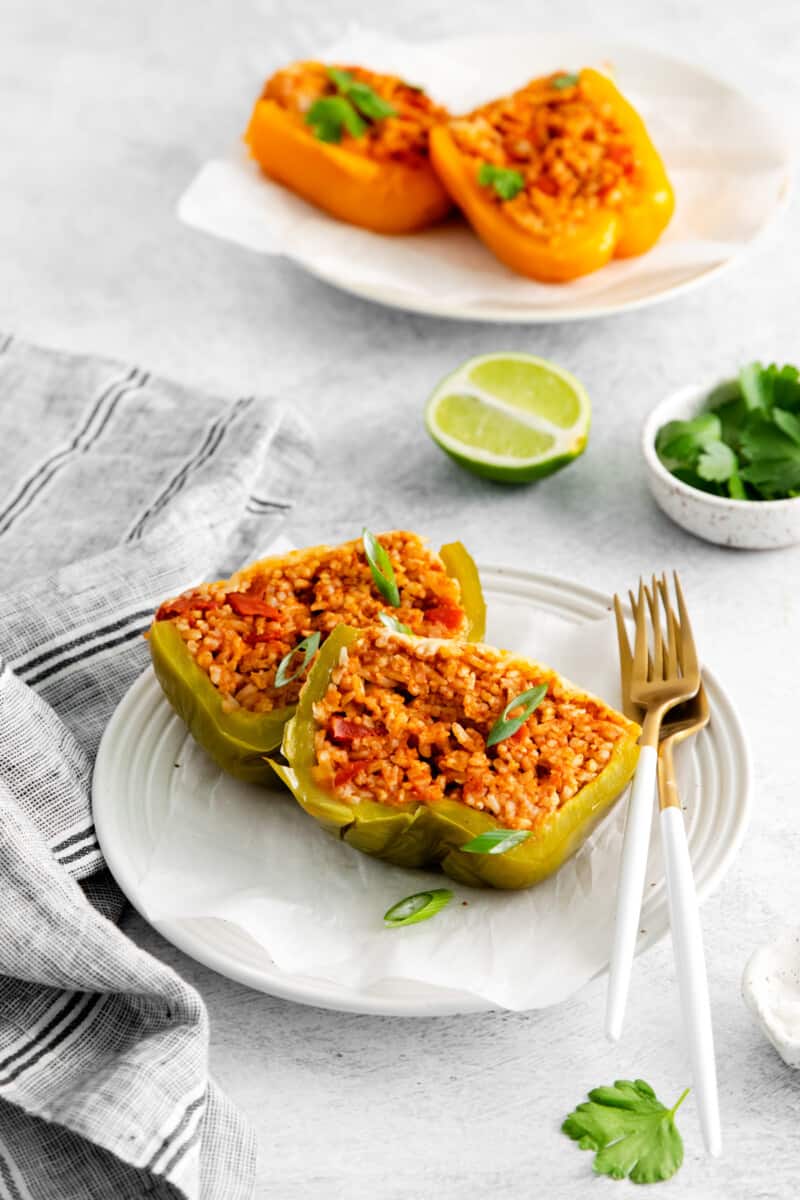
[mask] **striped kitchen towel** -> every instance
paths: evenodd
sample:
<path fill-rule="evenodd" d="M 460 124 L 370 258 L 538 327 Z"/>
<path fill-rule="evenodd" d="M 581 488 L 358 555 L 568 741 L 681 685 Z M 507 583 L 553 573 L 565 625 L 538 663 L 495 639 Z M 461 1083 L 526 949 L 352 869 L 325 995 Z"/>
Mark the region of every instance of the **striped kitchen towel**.
<path fill-rule="evenodd" d="M 93 757 L 111 711 L 149 660 L 142 634 L 159 600 L 204 577 L 225 574 L 269 544 L 297 496 L 312 460 L 308 435 L 298 419 L 275 401 L 254 397 L 225 401 L 111 362 L 47 351 L 0 336 L 0 1196 L 20 1200 L 139 1200 L 140 1196 L 240 1200 L 253 1192 L 254 1142 L 244 1122 L 208 1076 L 208 1020 L 201 998 L 175 972 L 136 947 L 116 927 L 123 900 L 105 868 L 92 824 L 89 791 Z"/>

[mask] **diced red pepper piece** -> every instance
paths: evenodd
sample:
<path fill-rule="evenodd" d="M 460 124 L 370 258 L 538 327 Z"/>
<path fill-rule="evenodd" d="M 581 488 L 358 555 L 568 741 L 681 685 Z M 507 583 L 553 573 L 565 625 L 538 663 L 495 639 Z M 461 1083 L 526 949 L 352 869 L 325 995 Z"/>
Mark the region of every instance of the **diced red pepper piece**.
<path fill-rule="evenodd" d="M 557 182 L 548 175 L 540 175 L 536 180 L 534 185 L 537 189 L 546 194 L 553 197 L 558 195 L 559 189 Z"/>
<path fill-rule="evenodd" d="M 425 616 L 427 622 L 440 625 L 449 630 L 455 630 L 461 626 L 464 616 L 463 610 L 459 607 L 451 605 L 441 605 L 430 608 L 426 611 Z"/>
<path fill-rule="evenodd" d="M 226 601 L 238 616 L 262 616 L 274 620 L 280 619 L 281 614 L 279 610 L 259 597 L 252 596 L 248 593 L 230 592 L 226 596 Z"/>
<path fill-rule="evenodd" d="M 635 161 L 632 149 L 624 145 L 611 145 L 607 151 L 608 157 L 622 167 L 624 174 L 627 176 L 633 175 L 635 170 Z"/>
<path fill-rule="evenodd" d="M 349 742 L 385 732 L 382 727 L 368 728 L 346 718 L 335 715 L 331 718 L 331 737 L 338 742 Z"/>
<path fill-rule="evenodd" d="M 243 641 L 249 646 L 271 643 L 282 649 L 283 645 L 281 638 L 282 630 L 278 627 L 261 633 L 249 632 L 243 635 Z"/>
<path fill-rule="evenodd" d="M 164 602 L 157 611 L 155 617 L 155 621 L 162 621 L 178 615 L 193 611 L 205 612 L 215 607 L 215 601 L 190 595 L 182 595 L 173 600 Z"/>

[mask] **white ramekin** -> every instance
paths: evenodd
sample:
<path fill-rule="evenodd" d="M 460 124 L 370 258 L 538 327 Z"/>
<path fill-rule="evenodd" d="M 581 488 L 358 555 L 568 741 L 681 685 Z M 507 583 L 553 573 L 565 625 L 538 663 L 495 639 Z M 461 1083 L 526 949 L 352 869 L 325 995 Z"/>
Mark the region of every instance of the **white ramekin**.
<path fill-rule="evenodd" d="M 693 418 L 702 411 L 715 383 L 688 386 L 673 394 L 654 408 L 645 421 L 642 432 L 642 450 L 647 467 L 649 488 L 659 507 L 675 522 L 696 536 L 720 545 L 743 549 L 771 549 L 785 547 L 800 542 L 800 497 L 773 501 L 743 501 L 715 496 L 685 484 L 670 473 L 659 459 L 655 449 L 656 433 L 669 420 Z"/>

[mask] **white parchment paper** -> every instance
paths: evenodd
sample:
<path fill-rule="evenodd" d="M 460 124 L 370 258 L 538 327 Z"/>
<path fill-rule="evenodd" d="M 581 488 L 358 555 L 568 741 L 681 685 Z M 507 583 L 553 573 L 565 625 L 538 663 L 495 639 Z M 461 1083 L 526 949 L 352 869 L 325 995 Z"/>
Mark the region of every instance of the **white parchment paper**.
<path fill-rule="evenodd" d="M 612 262 L 601 271 L 565 285 L 544 285 L 519 277 L 498 262 L 458 217 L 418 234 L 399 237 L 380 236 L 336 221 L 265 177 L 241 147 L 204 165 L 179 202 L 178 215 L 188 224 L 265 254 L 282 254 L 339 285 L 413 306 L 502 306 L 553 310 L 625 304 L 686 282 L 731 259 L 758 234 L 788 196 L 789 166 L 783 136 L 742 94 L 689 67 L 631 47 L 603 47 L 574 38 L 525 37 L 482 46 L 477 40 L 423 45 L 407 43 L 356 28 L 319 54 L 326 61 L 361 62 L 419 81 L 455 112 L 464 111 L 494 95 L 504 94 L 538 74 L 561 67 L 593 65 L 612 70 L 618 83 L 642 114 L 667 166 L 676 194 L 676 214 L 660 243 L 644 257 Z"/>
<path fill-rule="evenodd" d="M 437 873 L 400 869 L 362 855 L 321 830 L 285 793 L 244 785 L 222 774 L 188 736 L 172 780 L 169 813 L 139 892 L 149 919 L 211 916 L 233 921 L 263 946 L 282 971 L 363 991 L 386 978 L 421 981 L 470 993 L 496 1005 L 519 1010 L 553 1004 L 571 994 L 604 967 L 608 957 L 624 811 L 622 800 L 578 854 L 553 878 L 526 892 L 502 893 L 458 887 Z M 618 705 L 616 635 L 610 618 L 577 626 L 520 605 L 492 606 L 486 640 L 513 648 L 558 668 L 563 674 Z M 384 929 L 381 916 L 391 904 L 411 893 L 442 885 L 452 886 L 456 897 L 434 920 L 401 929 Z M 650 878 L 660 878 L 660 856 L 656 845 L 651 849 Z"/>

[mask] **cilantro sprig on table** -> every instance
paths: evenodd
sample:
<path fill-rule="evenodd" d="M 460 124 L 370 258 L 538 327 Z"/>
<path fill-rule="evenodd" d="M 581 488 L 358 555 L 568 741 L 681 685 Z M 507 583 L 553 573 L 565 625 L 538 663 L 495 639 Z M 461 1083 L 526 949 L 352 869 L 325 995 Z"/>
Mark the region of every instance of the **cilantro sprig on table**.
<path fill-rule="evenodd" d="M 368 122 L 375 122 L 396 114 L 396 109 L 367 84 L 356 79 L 350 72 L 335 68 L 329 68 L 326 74 L 337 90 L 335 95 L 320 97 L 309 108 L 305 120 L 320 141 L 339 143 L 345 131 L 355 138 L 362 136 L 368 127 Z"/>
<path fill-rule="evenodd" d="M 706 410 L 693 420 L 668 422 L 657 432 L 655 445 L 660 460 L 673 475 L 691 486 L 716 495 L 742 500 L 770 500 L 800 496 L 800 372 L 793 366 L 764 365 L 754 361 L 740 371 L 738 378 L 721 385 L 709 396 Z"/>
<path fill-rule="evenodd" d="M 611 1086 L 598 1087 L 589 1092 L 589 1101 L 580 1104 L 563 1122 L 562 1131 L 577 1142 L 581 1149 L 595 1151 L 594 1171 L 618 1180 L 628 1178 L 635 1183 L 652 1183 L 669 1179 L 683 1163 L 683 1143 L 674 1121 L 675 1113 L 689 1092 L 687 1088 L 670 1110 L 659 1101 L 650 1085 L 642 1079 L 632 1080 L 618 1080 Z"/>

